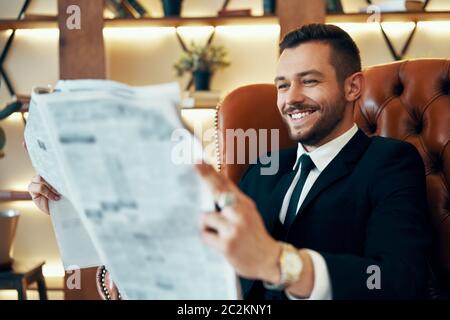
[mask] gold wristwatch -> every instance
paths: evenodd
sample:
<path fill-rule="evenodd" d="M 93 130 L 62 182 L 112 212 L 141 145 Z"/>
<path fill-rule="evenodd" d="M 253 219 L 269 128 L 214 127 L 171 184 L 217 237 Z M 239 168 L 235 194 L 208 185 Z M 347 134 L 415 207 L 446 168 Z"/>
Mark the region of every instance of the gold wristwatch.
<path fill-rule="evenodd" d="M 279 258 L 280 280 L 279 284 L 274 284 L 266 282 L 263 282 L 265 288 L 271 290 L 283 290 L 292 284 L 298 281 L 303 268 L 303 262 L 301 257 L 298 251 L 295 247 L 288 243 L 280 242 L 281 248 L 281 253 Z"/>

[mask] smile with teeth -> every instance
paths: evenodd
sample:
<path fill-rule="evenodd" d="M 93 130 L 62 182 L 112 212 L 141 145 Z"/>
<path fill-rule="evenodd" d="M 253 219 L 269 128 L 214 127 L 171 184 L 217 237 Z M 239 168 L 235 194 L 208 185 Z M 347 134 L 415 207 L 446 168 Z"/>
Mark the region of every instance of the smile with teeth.
<path fill-rule="evenodd" d="M 302 119 L 306 117 L 315 112 L 316 111 L 310 110 L 309 111 L 299 112 L 294 113 L 290 113 L 289 116 L 291 119 L 296 120 Z"/>

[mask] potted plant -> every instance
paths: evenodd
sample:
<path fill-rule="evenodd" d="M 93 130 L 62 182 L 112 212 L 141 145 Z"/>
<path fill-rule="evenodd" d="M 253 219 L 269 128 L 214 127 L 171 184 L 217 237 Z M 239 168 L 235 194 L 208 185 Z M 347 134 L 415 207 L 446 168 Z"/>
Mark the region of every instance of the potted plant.
<path fill-rule="evenodd" d="M 23 104 L 19 101 L 13 101 L 5 106 L 4 108 L 0 110 L 0 120 L 1 120 L 5 119 L 14 113 L 20 110 Z M 6 135 L 2 127 L 0 125 L 0 158 L 4 158 L 4 152 L 3 150 L 5 146 L 6 142 Z"/>
<path fill-rule="evenodd" d="M 202 46 L 192 43 L 189 51 L 184 52 L 174 66 L 178 76 L 182 76 L 186 72 L 191 72 L 194 79 L 195 88 L 197 91 L 204 90 L 209 90 L 211 77 L 215 71 L 227 67 L 230 63 L 228 60 L 226 51 L 223 46 L 217 46 L 209 45 Z"/>
<path fill-rule="evenodd" d="M 276 8 L 276 4 L 275 0 L 264 0 L 263 3 L 263 7 L 264 15 L 271 15 L 275 14 Z"/>
<path fill-rule="evenodd" d="M 182 3 L 183 0 L 162 0 L 163 9 L 164 13 L 164 16 L 180 16 Z"/>

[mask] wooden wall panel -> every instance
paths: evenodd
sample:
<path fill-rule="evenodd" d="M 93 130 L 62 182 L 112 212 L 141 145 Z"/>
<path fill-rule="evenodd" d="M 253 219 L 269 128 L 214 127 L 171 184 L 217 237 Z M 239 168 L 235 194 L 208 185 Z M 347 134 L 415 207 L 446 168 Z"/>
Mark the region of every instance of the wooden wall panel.
<path fill-rule="evenodd" d="M 326 13 L 326 9 L 325 0 L 277 0 L 277 14 L 279 18 L 281 30 L 280 31 L 280 37 L 283 38 L 285 34 L 303 25 L 311 23 L 325 23 Z"/>
<path fill-rule="evenodd" d="M 58 24 L 60 32 L 60 37 L 59 41 L 60 49 L 59 55 L 60 79 L 106 79 L 105 53 L 103 37 L 103 8 L 104 4 L 103 0 L 58 0 Z M 71 275 L 66 273 L 64 284 L 64 292 L 66 300 L 75 300 L 96 299 L 100 298 L 96 288 L 96 268 L 81 269 L 80 288 L 69 289 L 67 285 L 67 281 Z M 67 24 L 71 14 L 67 12 L 68 7 L 76 4 L 80 9 L 80 29 L 70 29 Z M 74 22 L 72 19 L 68 22 Z"/>
<path fill-rule="evenodd" d="M 80 288 L 75 288 L 69 289 L 68 282 L 70 286 L 71 281 L 70 277 L 73 276 L 69 273 L 66 273 L 64 281 L 64 300 L 101 300 L 99 293 L 98 295 L 96 275 L 97 268 L 87 268 L 80 270 Z"/>
<path fill-rule="evenodd" d="M 58 22 L 60 33 L 60 51 L 59 55 L 60 59 L 60 79 L 83 79 L 87 78 L 94 79 L 104 79 L 106 75 L 105 52 L 103 38 L 103 0 L 58 0 Z M 68 29 L 67 22 L 71 15 L 67 13 L 67 7 L 74 5 L 80 7 L 81 29 Z"/>

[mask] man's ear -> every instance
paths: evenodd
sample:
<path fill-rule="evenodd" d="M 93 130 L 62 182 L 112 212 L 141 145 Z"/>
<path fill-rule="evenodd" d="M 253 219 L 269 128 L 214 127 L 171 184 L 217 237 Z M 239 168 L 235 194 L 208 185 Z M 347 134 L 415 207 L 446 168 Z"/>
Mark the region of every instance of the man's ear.
<path fill-rule="evenodd" d="M 364 77 L 362 73 L 363 72 L 357 72 L 348 77 L 345 81 L 344 90 L 345 88 L 345 97 L 347 101 L 352 102 L 358 99 L 361 95 L 363 91 L 364 87 Z"/>

